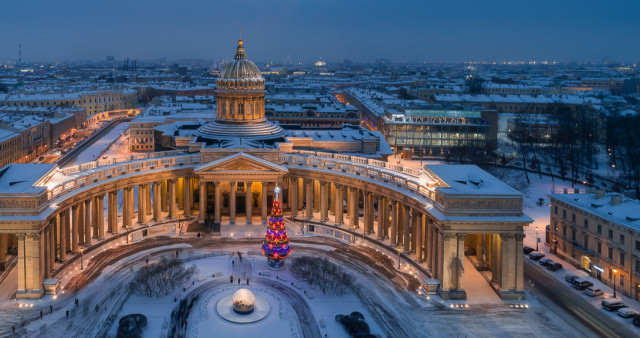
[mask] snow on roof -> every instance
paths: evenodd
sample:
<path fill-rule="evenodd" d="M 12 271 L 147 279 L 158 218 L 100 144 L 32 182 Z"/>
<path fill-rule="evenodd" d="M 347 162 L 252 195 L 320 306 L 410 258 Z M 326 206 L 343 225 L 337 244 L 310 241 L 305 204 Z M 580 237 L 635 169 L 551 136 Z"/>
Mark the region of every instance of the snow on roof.
<path fill-rule="evenodd" d="M 44 176 L 57 165 L 53 164 L 17 164 L 10 164 L 0 169 L 0 193 L 4 194 L 27 193 L 32 193 L 40 191 L 43 187 L 34 187 L 34 184 Z"/>
<path fill-rule="evenodd" d="M 613 221 L 624 226 L 640 229 L 640 200 L 628 198 L 616 193 L 611 193 L 605 194 L 600 197 L 594 193 L 579 193 L 575 194 L 551 194 L 548 196 L 580 208 L 588 212 Z M 614 203 L 617 199 L 619 203 Z"/>
<path fill-rule="evenodd" d="M 0 142 L 3 142 L 7 140 L 15 137 L 20 135 L 20 134 L 14 131 L 8 129 L 2 128 L 0 128 Z"/>
<path fill-rule="evenodd" d="M 441 181 L 449 187 L 438 187 L 447 194 L 489 195 L 501 195 L 522 196 L 522 194 L 500 180 L 475 165 L 426 165 L 425 170 Z"/>

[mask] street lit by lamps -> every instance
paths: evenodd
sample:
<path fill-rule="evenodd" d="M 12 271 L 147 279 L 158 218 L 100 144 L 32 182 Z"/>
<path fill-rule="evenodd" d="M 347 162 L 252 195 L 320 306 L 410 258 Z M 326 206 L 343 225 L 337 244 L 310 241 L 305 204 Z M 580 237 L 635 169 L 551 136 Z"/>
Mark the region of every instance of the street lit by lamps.
<path fill-rule="evenodd" d="M 83 270 L 83 251 L 85 250 L 81 249 L 81 270 Z"/>
<path fill-rule="evenodd" d="M 536 234 L 536 251 L 538 251 L 539 247 L 538 245 L 539 241 L 538 233 L 539 229 L 538 227 L 535 228 Z"/>
<path fill-rule="evenodd" d="M 613 292 L 613 297 L 616 298 L 616 287 L 615 278 L 617 273 L 617 269 L 613 269 L 613 288 L 614 294 Z"/>

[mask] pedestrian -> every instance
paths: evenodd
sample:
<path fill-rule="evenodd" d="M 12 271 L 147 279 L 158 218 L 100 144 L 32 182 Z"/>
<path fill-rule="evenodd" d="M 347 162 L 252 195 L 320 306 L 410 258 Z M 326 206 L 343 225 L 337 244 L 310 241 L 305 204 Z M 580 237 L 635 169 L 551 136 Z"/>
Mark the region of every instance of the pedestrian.
<path fill-rule="evenodd" d="M 75 304 L 77 308 L 79 305 L 79 301 L 77 297 L 75 300 Z"/>
<path fill-rule="evenodd" d="M 69 315 L 69 310 L 66 310 L 66 316 L 68 319 Z"/>
<path fill-rule="evenodd" d="M 148 257 L 147 259 L 146 257 L 145 261 L 148 266 L 149 261 Z"/>
<path fill-rule="evenodd" d="M 43 317 L 43 311 L 41 308 L 40 314 L 41 320 Z"/>
<path fill-rule="evenodd" d="M 12 333 L 15 333 L 15 326 L 12 326 Z"/>
<path fill-rule="evenodd" d="M 53 308 L 51 304 L 50 307 L 50 314 L 52 314 Z"/>
<path fill-rule="evenodd" d="M 240 283 L 241 279 L 239 277 L 238 279 L 238 285 L 240 285 Z"/>
<path fill-rule="evenodd" d="M 249 278 L 247 278 L 246 285 L 249 285 Z"/>

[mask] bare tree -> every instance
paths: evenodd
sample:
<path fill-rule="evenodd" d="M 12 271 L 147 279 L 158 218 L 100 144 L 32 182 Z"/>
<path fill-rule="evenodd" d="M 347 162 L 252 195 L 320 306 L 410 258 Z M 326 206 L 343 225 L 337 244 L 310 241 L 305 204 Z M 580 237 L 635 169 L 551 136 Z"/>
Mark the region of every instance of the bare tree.
<path fill-rule="evenodd" d="M 131 283 L 131 290 L 137 293 L 149 297 L 160 297 L 168 295 L 174 289 L 192 277 L 198 271 L 196 265 L 186 268 L 180 260 L 163 258 L 160 262 L 144 266 L 137 271 L 136 275 Z"/>

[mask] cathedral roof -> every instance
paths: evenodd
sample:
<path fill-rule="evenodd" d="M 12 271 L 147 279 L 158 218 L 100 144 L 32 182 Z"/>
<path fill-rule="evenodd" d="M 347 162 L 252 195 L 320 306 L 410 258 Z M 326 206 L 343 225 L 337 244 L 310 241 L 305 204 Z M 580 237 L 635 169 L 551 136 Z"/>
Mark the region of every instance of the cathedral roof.
<path fill-rule="evenodd" d="M 251 61 L 247 59 L 242 40 L 239 40 L 236 55 L 234 56 L 234 60 L 225 65 L 220 73 L 219 80 L 262 80 L 262 76 L 260 71 L 256 65 Z"/>

